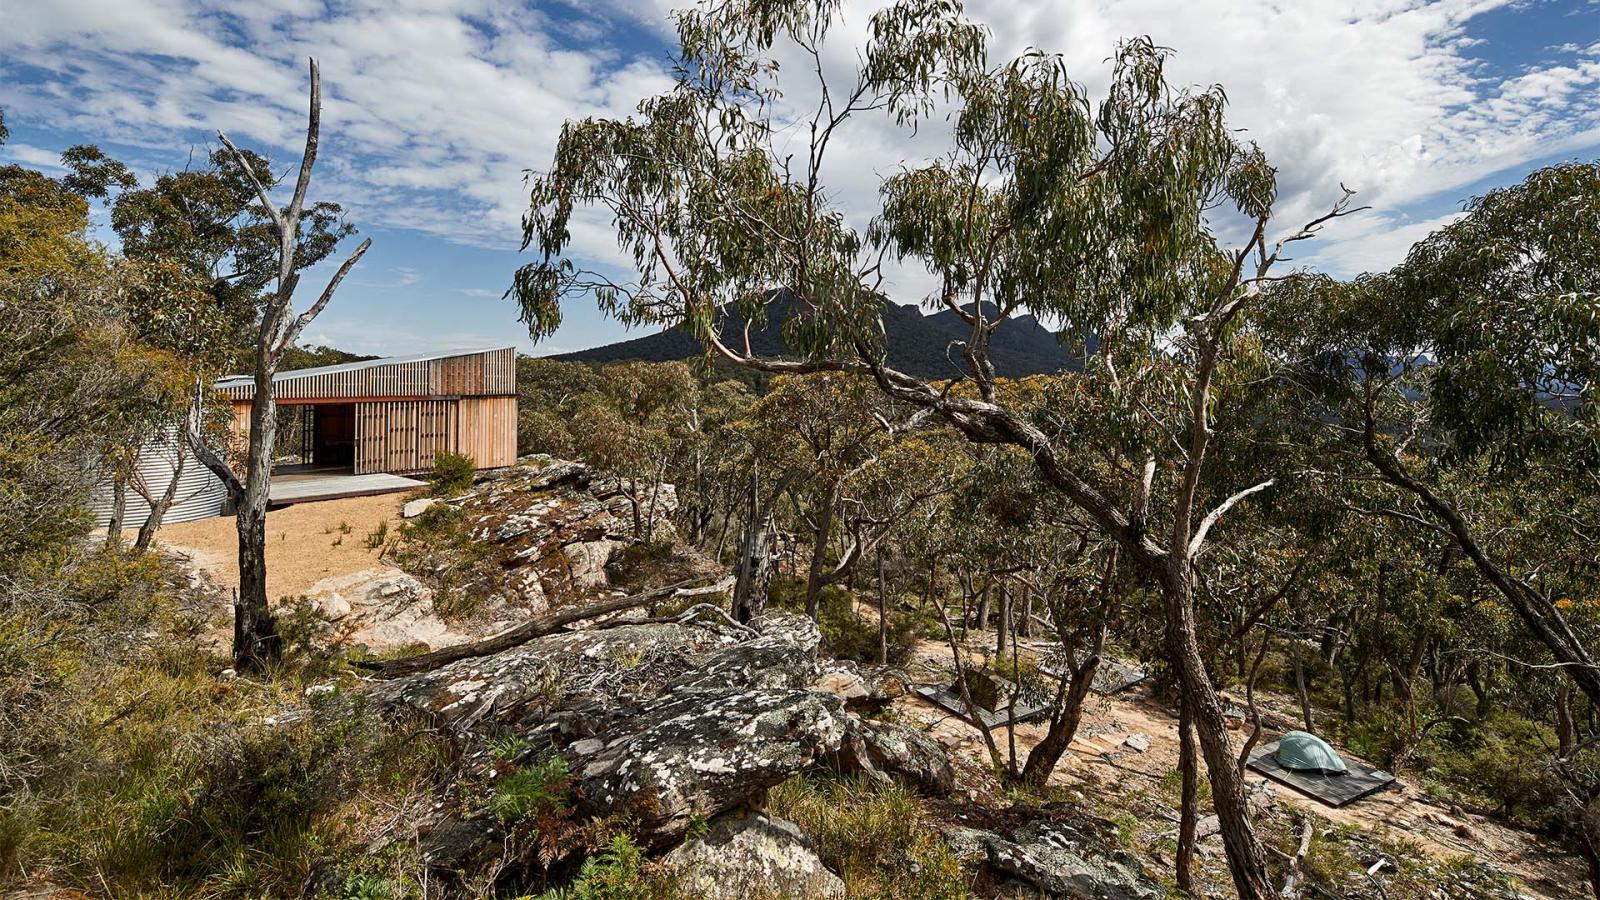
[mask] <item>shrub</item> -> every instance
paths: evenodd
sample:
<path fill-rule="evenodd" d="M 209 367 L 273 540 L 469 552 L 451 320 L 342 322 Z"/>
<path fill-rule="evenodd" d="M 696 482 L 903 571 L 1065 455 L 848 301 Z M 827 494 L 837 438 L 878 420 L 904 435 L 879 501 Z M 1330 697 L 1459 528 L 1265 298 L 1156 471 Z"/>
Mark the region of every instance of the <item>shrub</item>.
<path fill-rule="evenodd" d="M 475 462 L 471 457 L 449 451 L 444 451 L 436 455 L 434 467 L 430 480 L 432 484 L 431 493 L 436 496 L 448 496 L 458 494 L 471 487 L 476 470 Z"/>
<path fill-rule="evenodd" d="M 643 852 L 626 834 L 617 834 L 597 853 L 585 861 L 573 883 L 544 894 L 542 900 L 667 900 L 678 896 L 671 878 L 656 865 L 648 863 Z"/>
<path fill-rule="evenodd" d="M 564 811 L 567 807 L 567 792 L 571 779 L 567 763 L 562 757 L 553 757 L 545 761 L 512 772 L 496 780 L 489 805 L 495 816 L 503 821 L 514 822 L 542 813 Z"/>

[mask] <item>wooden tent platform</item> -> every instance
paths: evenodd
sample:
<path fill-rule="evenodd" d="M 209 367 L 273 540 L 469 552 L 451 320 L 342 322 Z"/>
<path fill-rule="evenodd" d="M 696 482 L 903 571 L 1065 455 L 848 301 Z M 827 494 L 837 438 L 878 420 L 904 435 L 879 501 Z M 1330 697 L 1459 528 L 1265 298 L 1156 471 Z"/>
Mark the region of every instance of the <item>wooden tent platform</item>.
<path fill-rule="evenodd" d="M 1107 696 L 1113 695 L 1143 682 L 1148 676 L 1144 669 L 1132 664 L 1105 655 L 1101 660 L 1093 678 L 1092 691 Z M 1041 672 L 1054 678 L 1063 678 L 1066 673 L 1062 668 L 1049 664 L 1044 664 L 1039 667 Z"/>
<path fill-rule="evenodd" d="M 1275 741 L 1262 747 L 1253 754 L 1248 764 L 1249 768 L 1273 780 L 1293 788 L 1333 807 L 1341 807 L 1359 800 L 1398 782 L 1393 775 L 1346 756 L 1344 761 L 1348 771 L 1341 775 L 1327 775 L 1284 768 L 1276 761 L 1279 742 Z"/>
<path fill-rule="evenodd" d="M 296 503 L 412 491 L 426 486 L 426 482 L 385 473 L 355 475 L 347 472 L 337 474 L 313 473 L 274 474 L 269 494 L 269 506 L 276 508 Z"/>
<path fill-rule="evenodd" d="M 915 688 L 916 694 L 933 704 L 959 717 L 970 721 L 965 704 L 953 682 L 945 684 L 919 686 Z M 1010 721 L 1020 724 L 1048 713 L 1048 705 L 1018 701 L 1013 721 L 1007 709 L 992 711 L 979 707 L 977 711 L 984 724 L 990 728 L 1003 727 Z"/>

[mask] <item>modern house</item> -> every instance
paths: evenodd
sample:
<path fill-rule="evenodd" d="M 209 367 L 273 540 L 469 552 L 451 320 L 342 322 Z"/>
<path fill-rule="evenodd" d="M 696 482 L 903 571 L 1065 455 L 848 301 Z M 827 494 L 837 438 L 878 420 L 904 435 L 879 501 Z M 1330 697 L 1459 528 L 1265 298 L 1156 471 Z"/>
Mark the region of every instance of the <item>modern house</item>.
<path fill-rule="evenodd" d="M 471 457 L 479 468 L 503 467 L 515 462 L 517 417 L 515 348 L 508 348 L 387 358 L 281 372 L 274 377 L 274 392 L 282 414 L 300 406 L 309 413 L 298 417 L 303 428 L 301 462 L 309 469 L 358 475 L 374 473 L 413 474 L 432 470 L 437 454 L 448 451 Z M 254 383 L 252 376 L 233 376 L 217 382 L 215 391 L 233 402 L 235 432 L 242 436 L 248 434 Z"/>
<path fill-rule="evenodd" d="M 279 453 L 290 449 L 294 462 L 274 466 L 271 506 L 305 501 L 410 490 L 423 483 L 403 476 L 429 472 L 440 452 L 449 451 L 470 457 L 479 469 L 512 465 L 517 454 L 516 350 L 509 348 L 417 355 L 279 372 L 273 382 L 279 409 Z M 175 429 L 165 429 L 141 446 L 133 470 L 143 493 L 160 496 L 175 477 L 180 483 L 165 521 L 178 522 L 224 514 L 226 497 L 222 483 L 186 450 Z M 248 436 L 254 381 L 252 376 L 230 376 L 215 383 L 215 391 L 232 402 L 235 437 Z M 109 475 L 92 494 L 88 508 L 102 526 L 111 518 L 112 484 Z M 150 513 L 140 491 L 128 490 L 125 521 L 135 529 Z"/>

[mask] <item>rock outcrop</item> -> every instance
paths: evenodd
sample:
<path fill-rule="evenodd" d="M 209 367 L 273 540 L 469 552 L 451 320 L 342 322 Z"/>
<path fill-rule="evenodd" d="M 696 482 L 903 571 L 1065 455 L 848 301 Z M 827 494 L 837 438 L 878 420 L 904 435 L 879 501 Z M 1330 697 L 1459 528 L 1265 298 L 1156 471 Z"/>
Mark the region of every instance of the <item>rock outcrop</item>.
<path fill-rule="evenodd" d="M 578 463 L 531 456 L 510 467 L 485 473 L 462 495 L 407 508 L 406 517 L 427 523 L 426 516 L 449 516 L 460 521 L 452 527 L 465 529 L 465 549 L 447 542 L 437 547 L 404 546 L 408 568 L 423 576 L 445 580 L 481 601 L 521 608 L 534 613 L 598 593 L 610 586 L 607 568 L 636 537 L 635 493 L 631 482 Z M 651 523 L 650 529 L 656 539 L 672 537 L 670 516 L 677 506 L 675 488 L 665 483 L 653 492 L 641 486 L 638 492 L 638 524 Z"/>
<path fill-rule="evenodd" d="M 493 545 L 495 561 L 505 568 L 528 569 L 537 579 L 516 579 L 528 605 L 543 608 L 552 599 L 585 593 L 607 585 L 606 565 L 635 538 L 635 491 L 630 481 L 595 471 L 580 463 L 533 457 L 493 474 L 450 503 L 464 513 L 473 539 Z M 637 498 L 640 520 L 652 518 L 656 537 L 671 536 L 670 514 L 678 507 L 673 485 L 663 484 L 652 499 L 648 490 L 641 486 Z"/>
<path fill-rule="evenodd" d="M 544 636 L 497 655 L 461 660 L 438 669 L 377 684 L 370 692 L 382 708 L 426 715 L 460 738 L 469 751 L 514 735 L 538 753 L 558 753 L 569 761 L 578 812 L 583 816 L 623 815 L 640 844 L 661 849 L 680 841 L 694 823 L 761 802 L 766 790 L 815 765 L 847 758 L 877 777 L 903 773 L 936 791 L 948 789 L 950 762 L 935 742 L 904 727 L 861 721 L 832 693 L 811 689 L 819 676 L 815 655 L 820 636 L 815 624 L 801 615 L 770 615 L 739 626 L 714 607 L 699 605 L 670 621 L 624 622 Z M 457 837 L 463 830 L 450 825 L 444 831 Z"/>

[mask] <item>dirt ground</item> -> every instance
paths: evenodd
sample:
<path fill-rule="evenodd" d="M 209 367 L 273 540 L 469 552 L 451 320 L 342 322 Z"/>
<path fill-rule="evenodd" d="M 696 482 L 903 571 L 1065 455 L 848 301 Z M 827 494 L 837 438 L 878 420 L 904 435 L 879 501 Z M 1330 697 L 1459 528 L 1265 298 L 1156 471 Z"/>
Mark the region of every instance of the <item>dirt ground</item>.
<path fill-rule="evenodd" d="M 1414 780 L 1402 777 L 1400 785 L 1341 808 L 1332 808 L 1278 783 L 1269 783 L 1275 801 L 1312 814 L 1336 826 L 1353 826 L 1387 842 L 1411 844 L 1441 862 L 1467 854 L 1491 863 L 1522 881 L 1522 889 L 1540 897 L 1564 898 L 1578 895 L 1575 888 L 1585 882 L 1577 861 L 1535 835 L 1507 827 L 1489 819 L 1429 801 Z M 1178 754 L 1176 714 L 1151 698 L 1146 687 L 1136 686 L 1110 697 L 1095 694 L 1087 703 L 1078 734 L 1051 780 L 1062 786 L 1120 794 L 1156 790 L 1161 779 L 1177 769 Z M 981 763 L 988 758 L 978 729 L 917 695 L 896 701 L 901 714 L 921 724 L 947 746 Z M 949 645 L 926 640 L 919 645 L 912 671 L 917 681 L 952 668 Z M 1016 746 L 1020 758 L 1043 738 L 1046 729 L 1043 723 L 1026 723 L 1016 728 Z M 1292 720 L 1292 698 L 1269 696 L 1257 698 L 1265 719 L 1277 712 Z M 1123 742 L 1134 734 L 1149 738 L 1149 748 L 1140 753 Z M 1006 736 L 1003 726 L 994 730 L 994 738 L 1005 754 Z M 1253 787 L 1267 780 L 1252 771 L 1247 776 Z M 1280 735 L 1267 729 L 1260 740 L 1264 743 Z"/>
<path fill-rule="evenodd" d="M 382 568 L 381 549 L 367 548 L 367 539 L 386 521 L 391 541 L 400 523 L 400 510 L 409 495 L 402 493 L 295 504 L 267 513 L 267 537 L 268 597 L 274 600 L 303 594 L 322 579 Z M 163 526 L 157 542 L 166 550 L 188 556 L 196 568 L 207 573 L 227 594 L 238 586 L 237 535 L 233 517 L 218 517 Z"/>

